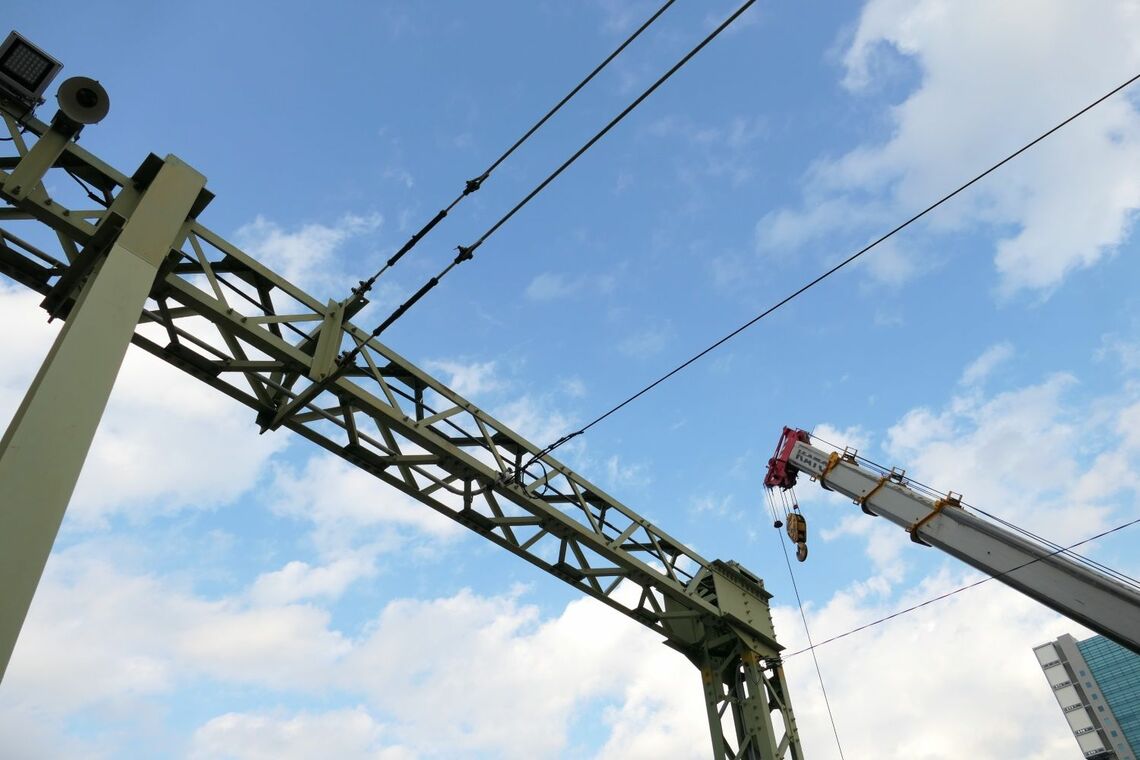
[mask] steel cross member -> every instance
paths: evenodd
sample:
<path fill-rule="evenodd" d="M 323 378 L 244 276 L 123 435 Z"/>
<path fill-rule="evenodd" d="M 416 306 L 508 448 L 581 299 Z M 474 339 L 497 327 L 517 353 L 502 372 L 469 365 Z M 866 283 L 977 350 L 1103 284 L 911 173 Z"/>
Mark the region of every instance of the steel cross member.
<path fill-rule="evenodd" d="M 211 196 L 203 190 L 163 258 L 159 275 L 142 309 L 130 341 L 252 409 L 263 428 L 281 424 L 585 593 L 650 627 L 702 669 L 715 760 L 802 758 L 763 583 L 736 563 L 706 560 L 549 454 L 524 467 L 540 449 L 349 321 L 362 302 L 323 304 L 201 224 L 195 217 Z M 129 177 L 70 141 L 45 166 L 33 189 L 14 193 L 7 181 L 36 152 L 27 141 L 49 133 L 42 121 L 4 113 L 12 154 L 0 157 L 1 195 L 9 206 L 0 210 L 0 272 L 45 295 L 43 305 L 54 318 L 78 319 L 77 305 L 101 280 L 100 266 L 138 210 L 140 193 L 164 165 L 153 154 Z M 44 191 L 43 175 L 69 173 L 85 181 L 99 202 L 94 209 L 67 208 Z M 328 382 L 339 352 L 358 346 L 358 362 Z M 280 419 L 280 412 L 300 397 L 296 411 Z M 26 240 L 51 240 L 53 253 Z M 22 237 L 14 232 L 22 223 L 33 230 Z"/>

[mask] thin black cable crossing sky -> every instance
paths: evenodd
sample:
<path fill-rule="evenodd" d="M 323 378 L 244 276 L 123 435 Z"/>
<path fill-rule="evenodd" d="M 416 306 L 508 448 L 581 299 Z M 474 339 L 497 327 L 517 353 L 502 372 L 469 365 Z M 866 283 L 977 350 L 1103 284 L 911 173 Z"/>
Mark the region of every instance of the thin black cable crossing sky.
<path fill-rule="evenodd" d="M 820 665 L 816 656 L 808 622 L 794 573 L 786 547 L 777 529 L 776 539 L 781 548 L 793 588 L 807 640 L 810 648 L 821 691 L 841 760 L 846 760 L 832 709 L 826 689 Z M 766 494 L 771 500 L 770 493 L 766 488 Z M 770 508 L 775 512 L 774 507 L 770 503 Z"/>
<path fill-rule="evenodd" d="M 1129 575 L 1089 557 L 1063 548 L 1060 544 L 1017 525 L 976 505 L 963 501 L 961 503 L 963 507 L 982 515 L 1052 549 L 1061 549 L 1067 556 L 1080 563 L 1109 575 L 1122 583 L 1140 591 L 1140 581 Z M 908 487 L 917 487 L 933 498 L 944 498 L 947 494 L 926 484 L 907 476 L 904 481 Z M 890 469 L 861 455 L 855 454 L 855 458 L 884 474 L 890 471 Z M 838 451 L 846 449 L 811 433 L 813 439 Z"/>
<path fill-rule="evenodd" d="M 789 295 L 702 350 L 578 430 L 563 436 L 531 458 L 523 470 L 536 459 L 550 453 L 570 440 L 582 434 L 727 342 L 761 320 L 847 266 L 885 241 L 953 198 L 1106 100 L 1140 79 L 1139 73 L 1108 92 L 952 191 L 818 276 Z"/>
<path fill-rule="evenodd" d="M 1127 528 L 1140 523 L 1140 517 L 1065 547 L 1060 547 L 1043 556 L 1035 558 L 1002 572 L 989 575 L 969 584 L 931 598 L 925 601 L 862 625 L 817 643 L 791 653 L 783 656 L 786 659 L 818 648 L 889 621 L 993 580 L 998 579 L 1023 568 Z"/>
<path fill-rule="evenodd" d="M 502 154 L 496 159 L 478 176 L 466 182 L 464 189 L 452 202 L 442 209 L 418 231 L 368 280 L 361 281 L 353 291 L 353 297 L 359 298 L 369 291 L 381 275 L 392 267 L 457 206 L 464 198 L 478 190 L 496 168 L 510 156 L 619 55 L 666 11 L 677 0 L 666 0 L 660 8 L 629 36 L 543 116 L 537 121 Z"/>
<path fill-rule="evenodd" d="M 450 264 L 429 280 L 370 333 L 370 337 L 375 338 L 401 317 L 458 265 L 473 258 L 475 250 L 481 245 L 562 173 L 686 64 L 754 4 L 757 0 L 747 0 L 728 17 L 574 153 L 535 187 L 521 200 L 485 231 L 481 236 L 468 246 L 457 246 L 458 254 Z M 358 355 L 364 344 L 359 344 L 340 358 L 343 367 Z"/>

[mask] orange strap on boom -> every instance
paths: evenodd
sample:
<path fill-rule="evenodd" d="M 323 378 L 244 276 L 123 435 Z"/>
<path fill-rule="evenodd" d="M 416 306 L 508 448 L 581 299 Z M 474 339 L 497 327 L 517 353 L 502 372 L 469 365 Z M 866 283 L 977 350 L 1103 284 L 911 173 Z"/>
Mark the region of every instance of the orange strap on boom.
<path fill-rule="evenodd" d="M 825 479 L 829 473 L 833 470 L 840 460 L 840 455 L 836 452 L 832 452 L 829 457 L 828 462 L 818 477 L 818 481 L 823 488 L 829 490 L 825 482 Z"/>
<path fill-rule="evenodd" d="M 919 535 L 919 531 L 922 527 L 936 516 L 940 514 L 945 507 L 961 507 L 961 496 L 952 493 L 944 498 L 940 498 L 934 502 L 932 511 L 924 517 L 917 521 L 911 526 L 906 529 L 911 536 L 912 541 L 929 546 L 927 542 L 923 541 Z"/>

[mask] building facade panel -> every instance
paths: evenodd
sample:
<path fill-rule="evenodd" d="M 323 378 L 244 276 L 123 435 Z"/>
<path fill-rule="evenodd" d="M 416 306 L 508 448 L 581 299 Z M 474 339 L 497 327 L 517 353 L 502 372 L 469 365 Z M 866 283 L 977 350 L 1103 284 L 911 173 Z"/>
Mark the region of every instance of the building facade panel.
<path fill-rule="evenodd" d="M 1140 745 L 1140 656 L 1098 635 L 1081 642 L 1066 634 L 1056 640 L 1034 648 L 1034 652 L 1084 758 L 1100 760 L 1137 760 L 1136 748 Z"/>

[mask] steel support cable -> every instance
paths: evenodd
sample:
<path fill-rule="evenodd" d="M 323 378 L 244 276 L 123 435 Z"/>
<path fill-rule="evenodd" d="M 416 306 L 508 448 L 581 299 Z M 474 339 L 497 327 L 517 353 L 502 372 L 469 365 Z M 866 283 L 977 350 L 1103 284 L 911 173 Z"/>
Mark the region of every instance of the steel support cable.
<path fill-rule="evenodd" d="M 817 644 L 809 644 L 809 647 L 796 651 L 784 656 L 785 659 L 807 652 L 876 626 L 983 584 L 989 581 L 1001 578 L 1028 566 L 1117 532 L 1140 523 L 1140 518 L 1138 518 L 1065 547 L 1058 548 L 1046 555 L 1027 561 L 1008 570 L 987 576 L 958 588 L 931 598 L 925 601 L 862 625 L 827 639 Z"/>
<path fill-rule="evenodd" d="M 462 199 L 480 189 L 483 182 L 489 178 L 492 172 L 551 118 L 665 12 L 677 0 L 666 0 L 662 6 L 628 37 L 542 117 L 536 122 L 484 171 L 476 177 L 467 181 L 463 190 L 452 202 L 442 209 L 417 232 L 369 279 L 360 282 L 352 292 L 352 298 L 359 298 L 369 291 L 381 275 L 394 265 L 406 254 L 452 210 Z"/>
<path fill-rule="evenodd" d="M 962 502 L 964 506 L 1012 530 L 1037 541 L 1053 549 L 1058 549 L 1063 553 L 1088 567 L 1102 572 L 1113 577 L 1125 585 L 1140 591 L 1140 581 L 1133 577 L 1091 558 L 1076 552 L 1071 551 L 1057 543 L 1003 519 L 978 507 Z"/>
<path fill-rule="evenodd" d="M 1031 141 L 914 215 L 759 314 L 654 381 L 577 431 L 565 435 L 541 451 L 536 457 L 550 453 L 568 441 L 582 434 L 727 342 L 758 322 L 861 257 L 885 241 L 953 198 L 1106 100 L 1140 79 L 1139 73 Z"/>
<path fill-rule="evenodd" d="M 757 0 L 747 0 L 693 48 L 556 169 L 537 185 L 520 201 L 471 244 L 467 246 L 457 246 L 458 254 L 440 273 L 430 279 L 376 328 L 371 332 L 370 337 L 377 337 L 433 288 L 453 269 L 460 264 L 473 258 L 474 253 L 483 243 L 578 159 L 704 48 L 754 4 Z M 342 357 L 342 364 L 348 363 L 358 355 L 363 346 L 358 345 Z"/>
<path fill-rule="evenodd" d="M 1063 547 L 1058 543 L 1019 526 L 997 515 L 991 513 L 977 506 L 963 501 L 961 506 L 984 516 L 1013 531 L 1053 549 L 1057 549 L 1081 564 L 1100 571 L 1135 589 L 1140 592 L 1140 580 L 1091 558 Z M 905 481 L 907 486 L 925 492 L 928 497 L 935 499 L 944 498 L 947 494 L 906 476 Z M 889 472 L 888 468 L 856 453 L 855 459 L 885 474 Z M 813 439 L 838 451 L 842 448 L 811 433 Z"/>
<path fill-rule="evenodd" d="M 815 651 L 801 597 L 795 580 L 794 573 L 786 548 L 781 538 L 777 533 L 777 540 L 782 550 L 790 577 L 801 618 L 815 667 L 817 677 L 841 760 L 844 760 L 844 752 L 824 683 L 821 669 Z"/>

